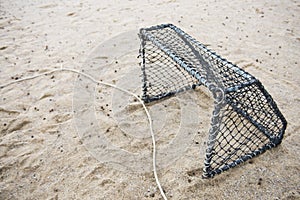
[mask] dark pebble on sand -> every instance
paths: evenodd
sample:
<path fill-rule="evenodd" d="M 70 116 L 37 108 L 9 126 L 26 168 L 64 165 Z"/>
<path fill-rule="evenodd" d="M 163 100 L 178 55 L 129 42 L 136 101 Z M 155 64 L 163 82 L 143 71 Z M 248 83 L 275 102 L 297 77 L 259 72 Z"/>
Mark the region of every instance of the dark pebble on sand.
<path fill-rule="evenodd" d="M 260 178 L 259 177 L 258 184 L 259 185 L 263 184 L 262 183 L 262 180 L 264 179 Z"/>

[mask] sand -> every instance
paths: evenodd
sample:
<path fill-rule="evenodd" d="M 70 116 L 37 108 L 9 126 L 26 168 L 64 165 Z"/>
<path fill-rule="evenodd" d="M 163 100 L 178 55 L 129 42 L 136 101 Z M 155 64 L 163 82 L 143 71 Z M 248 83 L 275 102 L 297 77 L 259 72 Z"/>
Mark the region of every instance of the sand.
<path fill-rule="evenodd" d="M 137 59 L 138 40 L 128 41 L 128 39 L 137 38 L 135 34 L 139 28 L 164 23 L 173 23 L 230 61 L 249 72 L 260 80 L 275 100 L 288 122 L 288 127 L 282 144 L 247 163 L 230 170 L 212 179 L 201 179 L 201 173 L 209 120 L 212 109 L 212 98 L 205 89 L 184 93 L 156 104 L 147 105 L 152 114 L 158 149 L 158 175 L 168 199 L 300 199 L 300 178 L 299 174 L 300 132 L 300 73 L 299 69 L 300 45 L 300 4 L 296 1 L 182 1 L 178 0 L 160 1 L 50 1 L 39 1 L 28 2 L 24 1 L 0 1 L 0 85 L 16 80 L 63 67 L 84 71 L 98 80 L 106 81 L 125 88 L 140 95 L 139 59 Z M 85 78 L 70 72 L 58 72 L 49 75 L 10 85 L 0 90 L 0 199 L 162 199 L 151 171 L 151 154 L 152 146 L 146 117 L 140 105 L 129 104 L 134 102 L 133 98 L 117 90 L 88 82 Z M 104 151 L 98 148 L 100 144 L 110 146 Z M 83 87 L 79 79 L 83 80 L 90 87 Z M 119 41 L 114 43 L 113 37 Z"/>

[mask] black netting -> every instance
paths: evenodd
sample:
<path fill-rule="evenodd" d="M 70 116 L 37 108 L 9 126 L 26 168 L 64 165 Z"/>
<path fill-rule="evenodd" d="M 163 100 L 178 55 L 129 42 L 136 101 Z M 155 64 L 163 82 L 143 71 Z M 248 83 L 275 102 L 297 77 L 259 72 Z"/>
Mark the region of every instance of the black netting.
<path fill-rule="evenodd" d="M 163 97 L 171 95 L 186 89 L 189 89 L 193 87 L 198 83 L 197 79 L 190 76 L 187 71 L 186 71 L 178 64 L 173 61 L 170 57 L 166 56 L 164 52 L 154 45 L 149 41 L 145 41 L 144 54 L 144 63 L 146 67 L 144 69 L 144 87 L 147 91 L 144 92 L 143 99 L 148 102 L 154 100 L 159 99 Z"/>
<path fill-rule="evenodd" d="M 221 169 L 240 159 L 244 156 L 249 155 L 256 150 L 263 146 L 268 145 L 269 141 L 268 137 L 256 127 L 251 124 L 248 119 L 239 113 L 234 110 L 230 105 L 226 105 L 222 113 L 222 118 L 219 133 L 216 139 L 216 143 L 212 152 L 211 170 Z"/>
<path fill-rule="evenodd" d="M 286 120 L 280 112 L 272 98 L 267 92 L 258 80 L 248 73 L 212 52 L 203 45 L 173 25 L 168 24 L 166 25 L 161 25 L 140 30 L 142 66 L 143 76 L 143 98 L 145 102 L 150 102 L 201 85 L 207 86 L 212 93 L 215 100 L 214 110 L 207 145 L 204 172 L 204 177 L 211 177 L 221 172 L 237 165 L 277 145 L 281 142 L 286 126 Z"/>

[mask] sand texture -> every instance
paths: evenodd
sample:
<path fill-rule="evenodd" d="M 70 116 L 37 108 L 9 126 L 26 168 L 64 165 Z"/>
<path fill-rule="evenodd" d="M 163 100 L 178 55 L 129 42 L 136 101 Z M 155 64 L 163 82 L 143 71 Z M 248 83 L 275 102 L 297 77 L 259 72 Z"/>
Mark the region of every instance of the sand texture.
<path fill-rule="evenodd" d="M 36 75 L 62 67 L 80 71 L 100 80 L 119 86 L 139 95 L 141 94 L 141 75 L 138 55 L 139 41 L 137 35 L 139 28 L 165 23 L 173 23 L 223 57 L 249 72 L 261 81 L 273 98 L 287 120 L 288 124 L 284 139 L 281 145 L 257 157 L 246 163 L 219 175 L 212 179 L 205 179 L 201 177 L 206 142 L 212 110 L 213 100 L 207 89 L 203 88 L 179 94 L 174 97 L 148 105 L 153 121 L 154 131 L 156 135 L 158 176 L 168 199 L 300 199 L 300 72 L 299 68 L 300 48 L 300 2 L 295 0 L 276 1 L 256 0 L 196 1 L 192 0 L 130 1 L 61 1 L 57 0 L 47 1 L 10 1 L 0 0 L 0 85 L 27 77 Z M 147 119 L 142 108 L 133 97 L 115 89 L 95 84 L 85 77 L 72 72 L 64 71 L 9 85 L 0 89 L 0 199 L 147 199 L 162 199 L 156 185 L 152 170 L 152 144 Z"/>

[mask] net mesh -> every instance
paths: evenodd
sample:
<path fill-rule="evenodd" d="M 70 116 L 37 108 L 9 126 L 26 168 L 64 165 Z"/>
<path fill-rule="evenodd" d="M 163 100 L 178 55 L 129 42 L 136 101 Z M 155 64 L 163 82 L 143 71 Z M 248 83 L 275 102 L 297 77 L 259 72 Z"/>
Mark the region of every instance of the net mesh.
<path fill-rule="evenodd" d="M 198 84 L 197 80 L 189 75 L 187 71 L 186 71 L 173 61 L 172 58 L 165 56 L 165 53 L 160 49 L 149 41 L 145 41 L 145 65 L 150 66 L 145 69 L 144 74 L 148 81 L 144 81 L 145 84 L 144 89 L 147 89 L 147 92 L 144 92 L 145 97 L 144 95 L 143 99 L 148 102 L 149 101 L 156 100 L 169 95 L 174 94 L 180 91 L 193 87 L 193 85 Z"/>
<path fill-rule="evenodd" d="M 209 50 L 203 45 L 177 27 L 171 24 L 166 24 L 143 29 L 140 30 L 141 47 L 140 52 L 142 59 L 143 85 L 143 101 L 148 102 L 159 100 L 185 90 L 193 89 L 197 86 L 204 85 L 211 91 L 215 100 L 213 114 L 210 127 L 204 166 L 203 177 L 212 177 L 216 174 L 233 167 L 281 143 L 286 126 L 286 121 L 272 98 L 256 78 Z"/>

